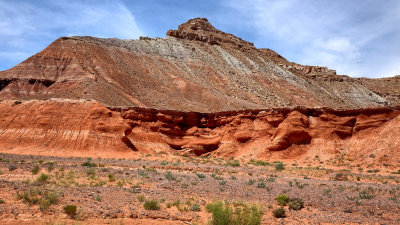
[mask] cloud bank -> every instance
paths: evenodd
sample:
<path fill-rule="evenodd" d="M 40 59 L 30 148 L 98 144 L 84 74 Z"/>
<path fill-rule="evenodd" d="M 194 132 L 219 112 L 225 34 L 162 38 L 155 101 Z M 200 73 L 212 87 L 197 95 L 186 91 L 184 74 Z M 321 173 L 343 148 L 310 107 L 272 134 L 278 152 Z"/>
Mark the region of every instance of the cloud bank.
<path fill-rule="evenodd" d="M 11 65 L 15 65 L 33 54 L 32 52 L 41 50 L 60 36 L 86 35 L 100 37 L 115 37 L 125 39 L 137 38 L 144 34 L 137 24 L 134 17 L 126 7 L 125 5 L 118 1 L 103 1 L 100 5 L 98 1 L 82 1 L 70 0 L 52 1 L 48 0 L 32 1 L 14 1 L 0 0 L 0 69 L 5 69 Z"/>
<path fill-rule="evenodd" d="M 369 0 L 357 0 L 349 1 L 345 0 L 329 1 L 305 0 L 268 1 L 256 0 L 249 2 L 237 0 L 226 0 L 226 4 L 244 18 L 247 25 L 252 26 L 257 34 L 256 45 L 260 47 L 268 47 L 277 50 L 291 61 L 303 64 L 327 66 L 337 70 L 339 74 L 347 74 L 353 76 L 367 76 L 372 77 L 391 76 L 400 74 L 400 31 L 399 27 L 400 21 L 400 1 L 392 0 L 381 1 Z"/>

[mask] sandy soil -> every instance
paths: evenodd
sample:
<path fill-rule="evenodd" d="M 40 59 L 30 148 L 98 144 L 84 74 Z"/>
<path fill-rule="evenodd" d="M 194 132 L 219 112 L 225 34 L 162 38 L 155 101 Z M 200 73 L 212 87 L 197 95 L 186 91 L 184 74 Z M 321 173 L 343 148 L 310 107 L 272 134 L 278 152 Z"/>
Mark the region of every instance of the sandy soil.
<path fill-rule="evenodd" d="M 398 184 L 400 180 L 400 175 L 388 169 L 380 171 L 364 169 L 360 167 L 339 167 L 328 162 L 322 162 L 317 158 L 310 160 L 305 168 L 293 162 L 285 165 L 285 169 L 281 171 L 276 170 L 274 162 L 237 161 L 200 157 L 186 157 L 167 155 L 143 155 L 136 159 L 92 159 L 0 154 L 0 198 L 5 201 L 0 206 L 0 220 L 2 224 L 206 224 L 212 216 L 205 209 L 208 204 L 216 200 L 223 200 L 233 203 L 244 202 L 248 204 L 254 203 L 263 207 L 262 224 L 400 224 L 399 203 L 400 189 Z M 298 211 L 286 209 L 286 218 L 280 219 L 274 218 L 272 211 L 279 207 L 275 197 L 284 192 L 290 197 L 300 197 L 304 202 L 305 207 Z M 51 191 L 57 193 L 58 198 L 56 202 L 46 207 L 40 201 L 31 205 L 17 196 L 31 190 Z M 158 199 L 160 206 L 160 210 L 145 210 L 144 201 Z M 77 214 L 72 217 L 66 214 L 63 208 L 69 204 L 78 206 Z M 41 173 L 51 175 L 47 180 L 39 181 Z M 201 211 L 190 211 L 193 205 L 198 205 Z M 95 163 L 96 167 L 83 166 L 85 162 Z M 32 171 L 35 167 L 40 169 L 35 176 Z"/>

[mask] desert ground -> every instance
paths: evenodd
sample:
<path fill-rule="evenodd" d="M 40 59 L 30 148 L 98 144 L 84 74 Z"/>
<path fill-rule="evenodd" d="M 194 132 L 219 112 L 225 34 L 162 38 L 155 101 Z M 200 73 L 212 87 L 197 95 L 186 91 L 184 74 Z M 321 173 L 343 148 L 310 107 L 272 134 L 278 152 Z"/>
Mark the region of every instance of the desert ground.
<path fill-rule="evenodd" d="M 156 152 L 152 154 L 138 154 L 136 159 L 60 157 L 4 154 L 0 154 L 0 220 L 2 224 L 208 224 L 212 222 L 213 215 L 210 209 L 213 204 L 223 203 L 234 209 L 247 207 L 252 209 L 252 216 L 261 216 L 261 224 L 400 224 L 400 219 L 400 171 L 396 171 L 391 168 L 368 168 L 364 165 L 354 165 L 342 158 L 333 158 L 327 161 L 321 161 L 317 156 L 298 165 L 296 161 L 284 162 L 251 161 L 182 155 L 175 155 L 163 152 Z M 302 199 L 304 207 L 297 208 L 283 202 L 280 206 L 277 200 L 278 195 L 286 195 L 291 199 Z M 276 218 L 273 211 L 282 207 L 285 211 L 284 218 Z M 74 210 L 67 211 L 67 204 Z"/>

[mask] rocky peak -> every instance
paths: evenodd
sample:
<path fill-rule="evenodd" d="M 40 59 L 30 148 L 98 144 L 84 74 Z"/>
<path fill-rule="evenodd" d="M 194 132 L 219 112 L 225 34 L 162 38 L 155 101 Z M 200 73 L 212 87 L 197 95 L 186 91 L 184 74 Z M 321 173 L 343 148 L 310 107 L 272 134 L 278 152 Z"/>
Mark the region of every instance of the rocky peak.
<path fill-rule="evenodd" d="M 184 23 L 178 26 L 178 30 L 169 30 L 166 35 L 182 39 L 200 41 L 208 43 L 212 45 L 232 45 L 238 48 L 255 48 L 253 43 L 248 42 L 241 39 L 231 34 L 221 31 L 217 29 L 205 18 L 196 18 L 188 20 L 186 23 Z"/>

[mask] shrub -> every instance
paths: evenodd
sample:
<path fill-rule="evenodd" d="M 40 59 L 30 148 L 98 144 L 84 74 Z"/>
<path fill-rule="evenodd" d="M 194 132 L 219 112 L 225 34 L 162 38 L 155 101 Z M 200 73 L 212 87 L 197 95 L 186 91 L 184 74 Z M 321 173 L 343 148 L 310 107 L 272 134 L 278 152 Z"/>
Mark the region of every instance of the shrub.
<path fill-rule="evenodd" d="M 206 210 L 212 214 L 211 224 L 218 225 L 231 225 L 229 224 L 238 225 L 258 225 L 261 223 L 261 219 L 263 212 L 263 208 L 256 205 L 250 207 L 244 203 L 237 205 L 234 210 L 229 204 L 221 202 L 215 202 L 207 205 Z"/>
<path fill-rule="evenodd" d="M 247 184 L 250 185 L 254 184 L 256 181 L 257 180 L 251 179 L 250 179 Z"/>
<path fill-rule="evenodd" d="M 35 174 L 39 174 L 37 173 L 41 170 L 40 169 L 39 165 L 35 165 L 33 169 L 32 170 L 32 174 L 37 175 Z"/>
<path fill-rule="evenodd" d="M 14 100 L 14 105 L 18 105 L 22 103 L 22 101 L 20 100 L 16 100 L 15 102 Z"/>
<path fill-rule="evenodd" d="M 65 206 L 64 207 L 64 212 L 70 216 L 72 217 L 76 215 L 77 210 L 77 206 L 75 205 L 67 205 Z"/>
<path fill-rule="evenodd" d="M 39 204 L 39 208 L 42 212 L 43 211 L 47 209 L 52 205 L 53 205 L 57 204 L 59 199 L 60 193 L 57 191 L 50 189 L 36 188 L 34 188 L 27 191 L 24 191 L 20 193 L 18 191 L 17 195 L 18 199 L 22 199 L 24 203 L 28 205 L 32 205 Z"/>
<path fill-rule="evenodd" d="M 201 209 L 199 205 L 195 204 L 190 207 L 190 211 L 195 211 L 196 212 L 201 211 Z"/>
<path fill-rule="evenodd" d="M 111 173 L 109 174 L 108 175 L 109 182 L 114 182 L 116 180 L 114 174 Z"/>
<path fill-rule="evenodd" d="M 47 167 L 48 166 L 47 170 L 48 168 L 48 171 L 52 171 L 54 168 L 55 162 L 46 162 Z"/>
<path fill-rule="evenodd" d="M 85 162 L 81 164 L 81 166 L 88 167 L 97 167 L 97 164 L 96 163 L 92 163 L 90 159 Z"/>
<path fill-rule="evenodd" d="M 303 207 L 304 209 L 304 203 L 302 199 L 298 198 L 290 198 L 289 202 L 288 203 L 289 209 L 298 210 L 302 209 Z"/>
<path fill-rule="evenodd" d="M 231 224 L 232 217 L 233 211 L 232 213 L 232 209 L 229 205 L 222 203 L 224 202 L 216 202 L 207 205 L 206 210 L 212 214 L 211 224 L 216 225 L 227 225 Z"/>
<path fill-rule="evenodd" d="M 51 176 L 43 173 L 38 177 L 37 181 L 43 183 L 47 182 L 49 179 L 50 177 Z"/>
<path fill-rule="evenodd" d="M 167 180 L 176 180 L 177 178 L 169 171 L 168 171 L 165 176 Z"/>
<path fill-rule="evenodd" d="M 9 167 L 9 171 L 12 171 L 17 169 L 17 166 L 14 164 L 10 164 Z"/>
<path fill-rule="evenodd" d="M 4 204 L 6 202 L 4 200 L 0 198 L 0 204 Z"/>
<path fill-rule="evenodd" d="M 289 199 L 288 195 L 284 194 L 282 194 L 278 195 L 275 199 L 278 203 L 278 204 L 282 206 L 286 205 L 289 201 Z"/>
<path fill-rule="evenodd" d="M 283 163 L 279 161 L 275 164 L 275 170 L 280 171 L 285 169 L 285 167 Z"/>
<path fill-rule="evenodd" d="M 286 212 L 284 208 L 282 207 L 277 209 L 276 209 L 272 211 L 273 214 L 275 218 L 285 218 L 286 216 L 285 212 L 286 214 Z"/>
<path fill-rule="evenodd" d="M 96 174 L 96 170 L 93 168 L 89 168 L 88 170 L 87 168 L 86 174 L 89 176 L 94 176 Z"/>
<path fill-rule="evenodd" d="M 228 162 L 227 160 L 227 165 L 235 167 L 239 167 L 240 165 L 239 161 L 237 160 L 229 160 Z"/>
<path fill-rule="evenodd" d="M 265 188 L 266 186 L 265 182 L 263 181 L 262 181 L 257 184 L 257 188 Z"/>
<path fill-rule="evenodd" d="M 256 205 L 250 207 L 246 205 L 248 204 L 244 204 L 243 207 L 239 207 L 235 209 L 234 215 L 233 219 L 232 224 L 239 225 L 243 224 L 248 225 L 257 225 L 261 224 L 261 220 L 263 213 L 263 208 Z"/>
<path fill-rule="evenodd" d="M 147 210 L 158 210 L 160 209 L 160 205 L 157 200 L 147 200 L 146 202 L 145 200 L 144 207 Z"/>
<path fill-rule="evenodd" d="M 334 178 L 335 181 L 347 181 L 348 179 L 346 174 L 341 172 L 340 172 L 336 174 Z"/>
<path fill-rule="evenodd" d="M 139 203 L 140 202 L 144 202 L 145 201 L 145 197 L 142 195 L 138 196 Z"/>
<path fill-rule="evenodd" d="M 198 178 L 203 179 L 206 177 L 205 175 L 200 173 L 196 173 L 196 176 L 197 174 Z"/>

